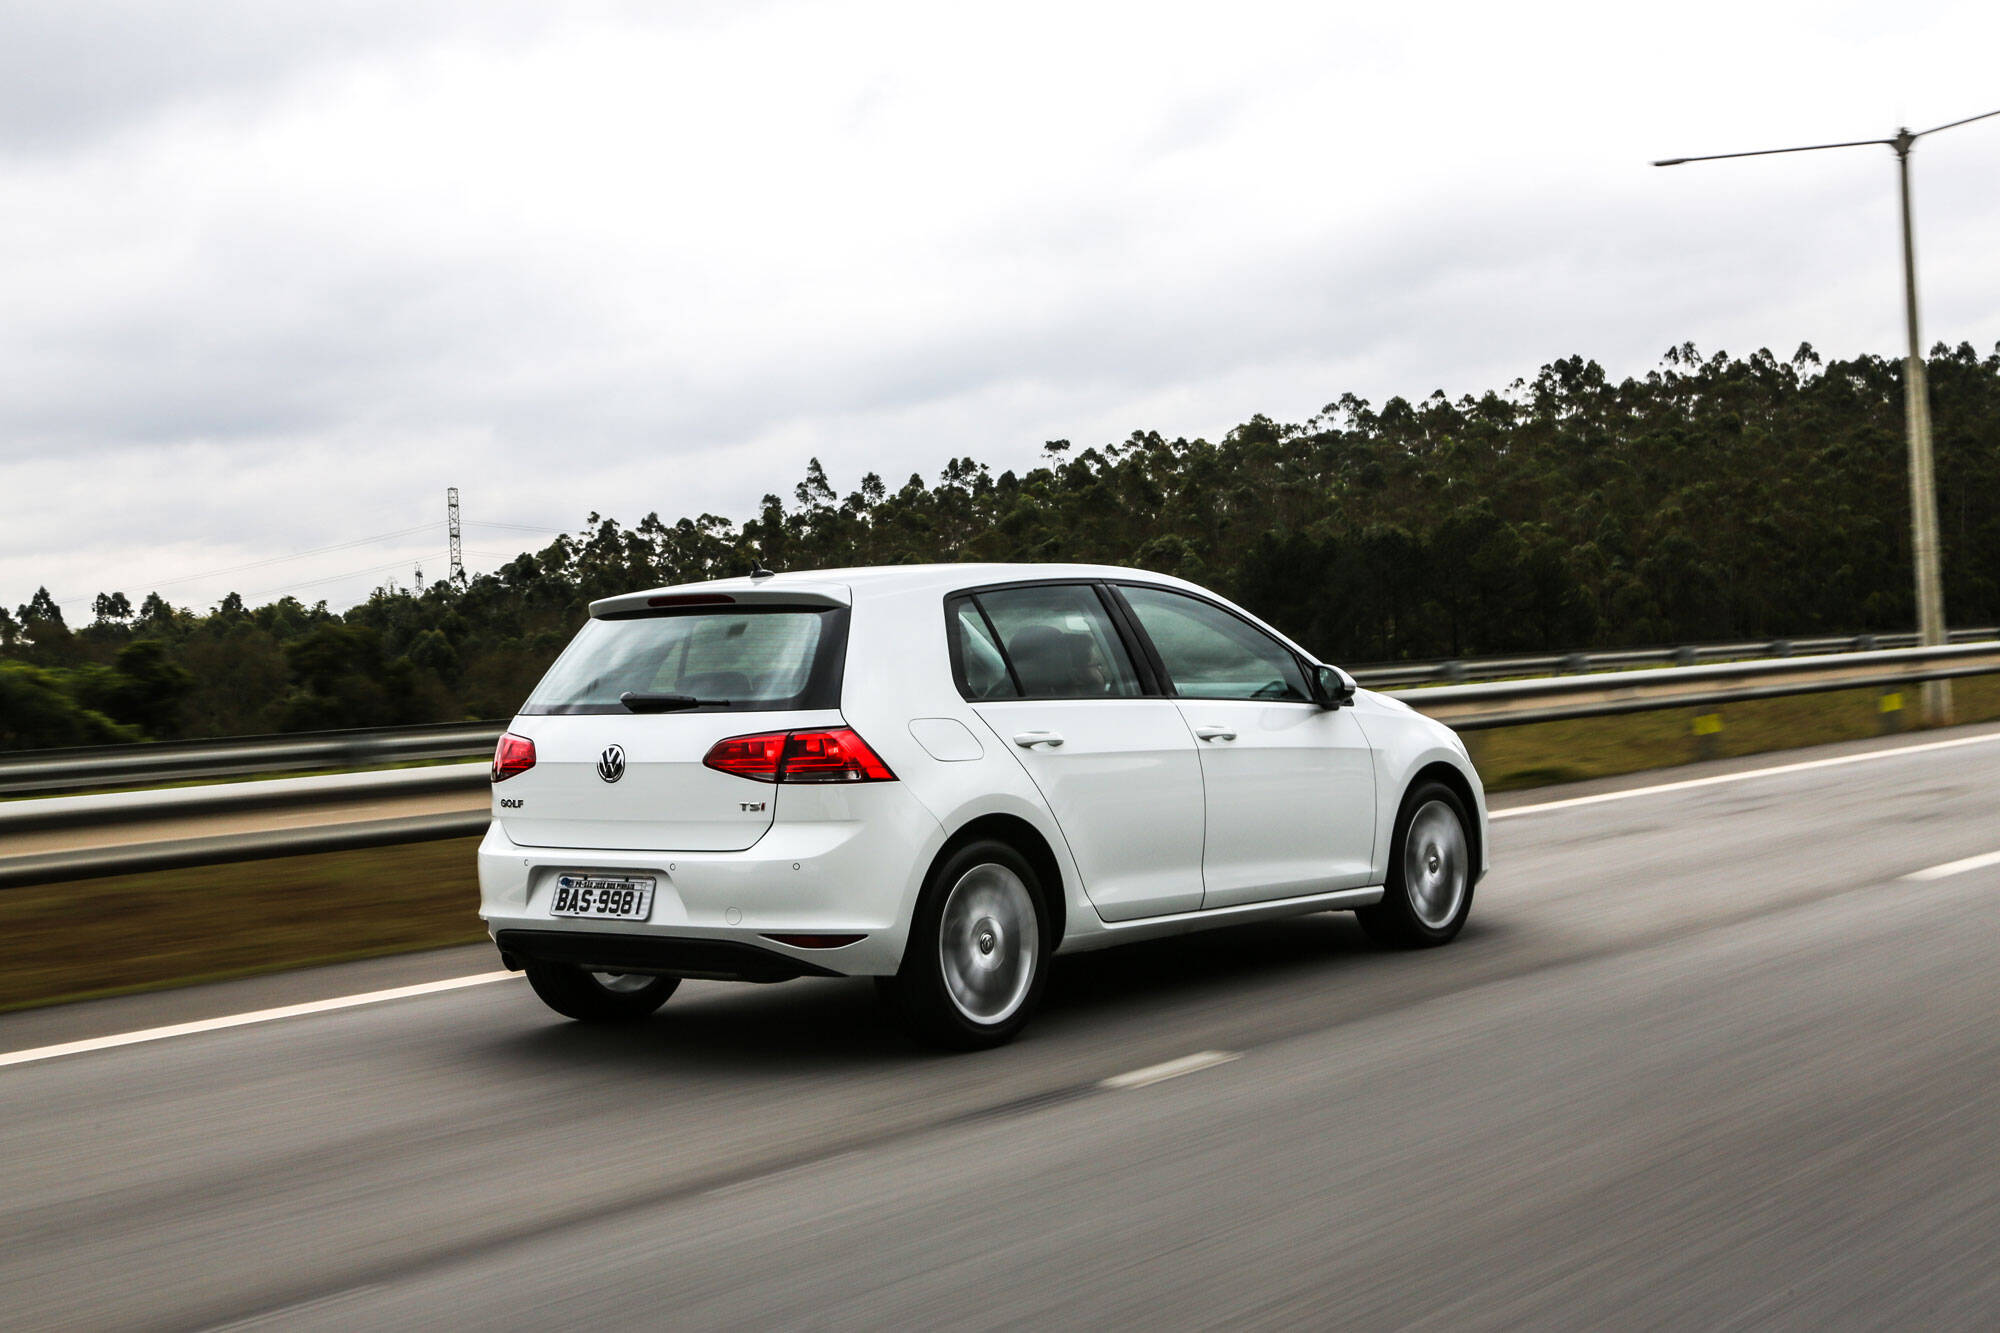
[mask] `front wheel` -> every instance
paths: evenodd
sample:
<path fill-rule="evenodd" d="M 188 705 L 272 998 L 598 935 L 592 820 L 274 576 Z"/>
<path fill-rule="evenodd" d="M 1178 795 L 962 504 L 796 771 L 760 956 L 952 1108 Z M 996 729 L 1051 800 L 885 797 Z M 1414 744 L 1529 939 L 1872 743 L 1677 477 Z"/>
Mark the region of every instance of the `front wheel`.
<path fill-rule="evenodd" d="M 606 1024 L 629 1023 L 643 1019 L 658 1009 L 677 989 L 680 978 L 631 973 L 595 972 L 564 963 L 526 963 L 525 972 L 533 990 L 550 1008 L 567 1017 L 589 1023 Z"/>
<path fill-rule="evenodd" d="M 1391 859 L 1383 899 L 1374 906 L 1357 909 L 1356 918 L 1366 933 L 1377 943 L 1398 948 L 1433 947 L 1447 943 L 1459 933 L 1471 908 L 1473 869 L 1469 817 L 1459 796 L 1442 783 L 1428 782 L 1415 787 L 1405 798 L 1394 828 Z"/>
<path fill-rule="evenodd" d="M 1020 852 L 1000 841 L 980 840 L 959 849 L 935 868 L 919 900 L 901 970 L 882 986 L 912 1034 L 929 1043 L 961 1050 L 998 1046 L 1012 1039 L 1024 1026 L 1039 999 L 1052 942 L 1047 938 L 1039 878 Z"/>

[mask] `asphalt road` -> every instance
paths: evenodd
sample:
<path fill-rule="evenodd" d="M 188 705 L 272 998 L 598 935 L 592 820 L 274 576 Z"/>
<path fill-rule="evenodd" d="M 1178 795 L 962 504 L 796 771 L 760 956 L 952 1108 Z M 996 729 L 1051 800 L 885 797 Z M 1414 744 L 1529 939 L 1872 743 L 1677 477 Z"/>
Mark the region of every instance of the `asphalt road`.
<path fill-rule="evenodd" d="M 1321 916 L 1059 960 L 1044 1013 L 1015 1047 L 970 1057 L 915 1053 L 886 1024 L 866 983 L 821 981 L 765 988 L 688 984 L 653 1023 L 625 1032 L 588 1031 L 553 1018 L 517 980 L 0 1067 L 0 1324 L 9 1327 L 544 1327 L 604 1320 L 651 1326 L 928 1324 L 1454 1326 L 1994 1326 L 2000 1314 L 2000 863 L 1908 880 L 1908 874 L 2000 849 L 2000 731 L 1971 743 L 1743 777 L 1742 771 L 1883 750 L 1881 744 L 1803 753 L 1499 800 L 1493 871 L 1458 944 L 1419 955 L 1374 950 L 1344 916 Z M 0 1018 L 0 1052 L 492 968 L 477 949 Z M 1216 1061 L 1175 1078 L 1118 1088 L 1102 1080 L 1206 1051 Z M 1721 775 L 1729 779 L 1575 803 L 1576 797 Z"/>

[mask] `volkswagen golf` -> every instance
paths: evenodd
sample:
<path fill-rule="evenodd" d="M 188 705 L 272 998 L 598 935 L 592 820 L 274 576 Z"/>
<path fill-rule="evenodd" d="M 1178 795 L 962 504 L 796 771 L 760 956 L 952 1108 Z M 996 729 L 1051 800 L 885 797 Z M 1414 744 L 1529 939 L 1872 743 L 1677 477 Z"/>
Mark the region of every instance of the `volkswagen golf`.
<path fill-rule="evenodd" d="M 914 1033 L 938 1045 L 981 1048 L 1011 1039 L 1033 1014 L 1052 956 L 1239 922 L 1330 910 L 1353 911 L 1370 938 L 1395 948 L 1443 945 L 1459 933 L 1487 862 L 1484 790 L 1456 733 L 1396 700 L 1365 690 L 1228 600 L 1180 579 L 1121 568 L 1068 565 L 943 565 L 755 575 L 604 598 L 500 738 L 492 765 L 493 820 L 478 855 L 482 915 L 502 956 L 556 1012 L 586 1022 L 634 1021 L 654 1012 L 686 977 L 771 982 L 806 976 L 873 977 Z"/>

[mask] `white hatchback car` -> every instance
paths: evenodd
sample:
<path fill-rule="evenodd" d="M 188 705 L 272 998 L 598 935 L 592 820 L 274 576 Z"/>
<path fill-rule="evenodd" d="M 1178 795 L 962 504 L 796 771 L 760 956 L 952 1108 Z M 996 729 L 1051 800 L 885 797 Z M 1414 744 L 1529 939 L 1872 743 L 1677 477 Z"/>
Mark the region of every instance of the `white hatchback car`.
<path fill-rule="evenodd" d="M 1361 689 L 1240 608 L 1184 580 L 1125 569 L 1075 565 L 944 565 L 758 575 L 602 599 L 496 747 L 492 824 L 478 855 L 483 916 L 502 955 L 556 1011 L 584 1021 L 629 1021 L 653 1012 L 685 977 L 773 981 L 803 976 L 875 976 L 918 1035 L 951 1046 L 986 1046 L 1012 1038 L 1035 1008 L 1051 955 L 1262 918 L 1351 908 L 1373 939 L 1400 947 L 1444 944 L 1460 931 L 1487 860 L 1483 787 L 1456 734 L 1397 701 Z"/>

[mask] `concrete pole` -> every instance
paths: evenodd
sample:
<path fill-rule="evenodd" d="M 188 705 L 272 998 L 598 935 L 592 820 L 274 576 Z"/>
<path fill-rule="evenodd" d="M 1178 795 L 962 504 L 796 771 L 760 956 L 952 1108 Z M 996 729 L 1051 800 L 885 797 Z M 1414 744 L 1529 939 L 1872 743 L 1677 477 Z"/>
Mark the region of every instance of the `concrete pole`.
<path fill-rule="evenodd" d="M 1919 329 L 1909 170 L 1910 154 L 1916 137 L 1904 127 L 1891 142 L 1898 158 L 1899 168 L 1908 347 L 1906 363 L 1906 418 L 1911 498 L 1912 532 L 1919 643 L 1927 647 L 1946 643 L 1941 579 L 1936 492 L 1927 387 Z M 1944 725 L 1951 721 L 1952 702 L 1948 681 L 1930 681 L 1923 685 L 1923 708 L 1926 725 Z"/>

